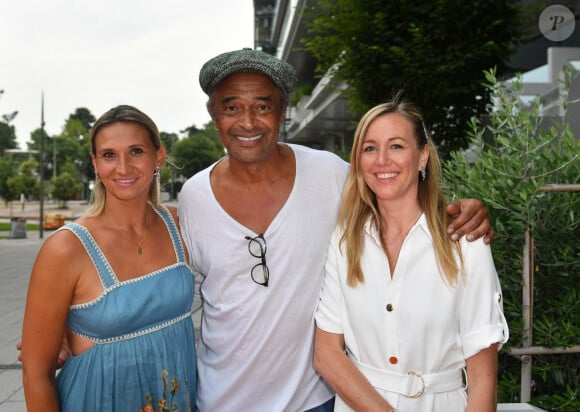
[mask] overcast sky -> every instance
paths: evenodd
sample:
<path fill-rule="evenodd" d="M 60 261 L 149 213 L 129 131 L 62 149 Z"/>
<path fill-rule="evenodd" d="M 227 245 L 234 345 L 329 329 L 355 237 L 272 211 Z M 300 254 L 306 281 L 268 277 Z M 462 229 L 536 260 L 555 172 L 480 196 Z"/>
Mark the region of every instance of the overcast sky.
<path fill-rule="evenodd" d="M 221 52 L 253 46 L 253 0 L 0 0 L 0 88 L 5 92 L 0 98 L 0 115 L 19 111 L 14 123 L 20 148 L 24 149 L 32 131 L 40 127 L 41 111 L 41 96 L 44 91 L 44 107 L 45 129 L 49 135 L 60 133 L 66 119 L 79 107 L 87 107 L 96 118 L 113 106 L 124 103 L 134 105 L 152 117 L 161 131 L 176 133 L 193 124 L 200 126 L 210 120 L 205 108 L 206 97 L 198 83 L 199 70 L 205 61 Z"/>

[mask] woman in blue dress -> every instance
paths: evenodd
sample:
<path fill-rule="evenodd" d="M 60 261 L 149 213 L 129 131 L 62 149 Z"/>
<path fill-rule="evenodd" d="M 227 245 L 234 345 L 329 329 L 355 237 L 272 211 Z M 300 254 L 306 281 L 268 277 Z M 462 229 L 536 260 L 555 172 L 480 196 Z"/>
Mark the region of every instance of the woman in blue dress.
<path fill-rule="evenodd" d="M 159 173 L 166 156 L 157 127 L 148 116 L 131 106 L 117 106 L 97 120 L 90 133 L 91 156 L 96 175 L 93 200 L 86 214 L 73 223 L 66 225 L 46 239 L 40 250 L 32 271 L 28 292 L 22 335 L 23 382 L 28 411 L 190 411 L 195 409 L 196 369 L 194 330 L 190 312 L 194 293 L 194 280 L 178 228 L 175 209 L 159 205 Z M 57 359 L 65 335 L 72 354 L 57 375 Z"/>

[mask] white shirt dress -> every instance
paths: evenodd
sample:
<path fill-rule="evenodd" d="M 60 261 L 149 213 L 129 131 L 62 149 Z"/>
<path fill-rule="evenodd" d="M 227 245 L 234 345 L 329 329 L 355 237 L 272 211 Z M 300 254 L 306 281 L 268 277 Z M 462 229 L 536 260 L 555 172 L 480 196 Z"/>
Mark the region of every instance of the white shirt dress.
<path fill-rule="evenodd" d="M 462 373 L 466 359 L 495 343 L 505 343 L 510 335 L 504 315 L 501 289 L 490 248 L 480 239 L 472 243 L 461 238 L 461 245 L 465 275 L 459 274 L 457 282 L 451 287 L 439 272 L 426 219 L 423 214 L 404 239 L 394 273 L 391 275 L 387 258 L 381 246 L 379 234 L 369 222 L 366 226 L 361 265 L 365 280 L 354 288 L 346 286 L 347 268 L 346 257 L 339 248 L 340 230 L 336 229 L 330 243 L 325 270 L 324 285 L 315 317 L 318 327 L 330 333 L 343 334 L 348 355 L 382 395 L 400 412 L 443 411 L 465 411 L 467 399 Z M 335 411 L 347 411 L 351 410 L 337 395 Z M 397 376 L 395 380 L 400 387 L 394 390 L 390 379 L 381 377 L 390 374 Z"/>

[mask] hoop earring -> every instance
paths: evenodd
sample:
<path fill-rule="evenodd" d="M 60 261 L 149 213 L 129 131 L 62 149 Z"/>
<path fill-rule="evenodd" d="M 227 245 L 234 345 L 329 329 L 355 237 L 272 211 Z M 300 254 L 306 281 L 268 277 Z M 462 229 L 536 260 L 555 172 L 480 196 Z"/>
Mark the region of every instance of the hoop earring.
<path fill-rule="evenodd" d="M 158 176 L 160 171 L 160 167 L 158 166 L 157 165 L 154 169 L 153 177 L 154 176 Z"/>

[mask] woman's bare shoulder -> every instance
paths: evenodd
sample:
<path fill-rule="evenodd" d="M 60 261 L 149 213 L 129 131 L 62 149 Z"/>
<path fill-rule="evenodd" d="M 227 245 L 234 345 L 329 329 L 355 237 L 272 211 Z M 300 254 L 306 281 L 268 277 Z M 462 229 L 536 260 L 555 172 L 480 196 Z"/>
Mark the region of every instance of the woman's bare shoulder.
<path fill-rule="evenodd" d="M 70 230 L 65 227 L 51 234 L 46 239 L 41 248 L 41 252 L 50 252 L 51 255 L 61 257 L 65 257 L 78 255 L 79 250 L 83 250 L 83 247 L 77 236 Z"/>
<path fill-rule="evenodd" d="M 34 278 L 39 279 L 57 279 L 61 282 L 68 277 L 73 285 L 82 267 L 86 265 L 88 257 L 84 250 L 83 246 L 77 237 L 70 230 L 60 229 L 49 236 L 44 242 L 39 251 L 34 264 L 33 273 Z"/>

